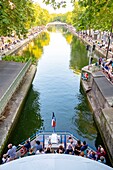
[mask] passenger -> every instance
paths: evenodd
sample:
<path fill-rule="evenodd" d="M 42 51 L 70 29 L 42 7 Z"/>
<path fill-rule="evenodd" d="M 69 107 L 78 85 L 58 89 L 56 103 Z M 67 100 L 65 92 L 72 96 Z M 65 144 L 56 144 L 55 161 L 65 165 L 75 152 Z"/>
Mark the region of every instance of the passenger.
<path fill-rule="evenodd" d="M 104 164 L 106 164 L 106 160 L 104 156 L 100 156 L 100 159 L 97 161 Z"/>
<path fill-rule="evenodd" d="M 41 150 L 42 149 L 42 145 L 41 145 L 39 140 L 36 141 L 35 139 L 35 143 L 32 147 L 35 153 L 36 153 L 37 150 Z"/>
<path fill-rule="evenodd" d="M 85 151 L 88 147 L 88 144 L 86 144 L 86 141 L 83 141 L 83 143 L 80 149 L 81 151 Z"/>
<path fill-rule="evenodd" d="M 75 155 L 79 155 L 81 152 L 81 150 L 80 150 L 82 146 L 81 143 L 80 139 L 79 141 L 78 139 L 76 146 L 75 144 L 74 153 Z"/>
<path fill-rule="evenodd" d="M 31 147 L 30 141 L 28 140 L 27 140 L 24 145 L 20 144 L 18 145 L 20 146 L 24 146 L 27 150 L 28 153 L 29 151 L 29 150 Z"/>
<path fill-rule="evenodd" d="M 9 161 L 8 155 L 6 154 L 4 154 L 2 158 L 2 164 L 3 164 Z"/>
<path fill-rule="evenodd" d="M 98 159 L 97 158 L 96 153 L 94 151 L 90 150 L 89 150 L 87 154 L 87 158 L 94 160 Z"/>
<path fill-rule="evenodd" d="M 61 154 L 65 152 L 65 150 L 63 146 L 61 144 L 57 150 L 57 153 Z"/>
<path fill-rule="evenodd" d="M 101 156 L 104 156 L 105 158 L 106 154 L 106 153 L 103 147 L 101 146 L 99 146 L 97 152 L 97 160 L 99 160 Z"/>
<path fill-rule="evenodd" d="M 28 154 L 27 153 L 28 156 L 35 155 L 35 153 L 32 148 L 30 148 Z"/>
<path fill-rule="evenodd" d="M 11 161 L 17 158 L 16 150 L 16 146 L 11 145 L 13 144 L 8 144 L 8 150 L 6 154 L 5 155 L 9 157 L 8 161 Z"/>
<path fill-rule="evenodd" d="M 73 154 L 74 149 L 75 145 L 75 144 L 72 137 L 69 137 L 68 140 L 69 143 L 67 144 L 67 148 L 65 153 L 68 154 Z"/>
<path fill-rule="evenodd" d="M 45 154 L 47 154 L 52 153 L 51 148 L 48 146 L 45 150 Z"/>
<path fill-rule="evenodd" d="M 20 157 L 24 157 L 25 156 L 27 152 L 27 148 L 25 146 L 22 146 L 21 150 L 20 148 Z"/>
<path fill-rule="evenodd" d="M 84 157 L 85 157 L 85 155 L 83 151 L 82 151 L 79 156 Z"/>
<path fill-rule="evenodd" d="M 37 155 L 41 154 L 45 154 L 44 153 L 43 149 L 39 149 L 41 150 L 37 150 L 35 154 Z"/>

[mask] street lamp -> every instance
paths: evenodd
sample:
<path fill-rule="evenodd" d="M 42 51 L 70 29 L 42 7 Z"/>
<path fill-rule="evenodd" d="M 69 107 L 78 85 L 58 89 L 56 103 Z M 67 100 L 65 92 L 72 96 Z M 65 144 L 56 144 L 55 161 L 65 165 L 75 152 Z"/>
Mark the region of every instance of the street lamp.
<path fill-rule="evenodd" d="M 106 59 L 107 61 L 108 54 L 110 43 L 110 33 L 108 36 L 108 43 L 106 55 Z"/>

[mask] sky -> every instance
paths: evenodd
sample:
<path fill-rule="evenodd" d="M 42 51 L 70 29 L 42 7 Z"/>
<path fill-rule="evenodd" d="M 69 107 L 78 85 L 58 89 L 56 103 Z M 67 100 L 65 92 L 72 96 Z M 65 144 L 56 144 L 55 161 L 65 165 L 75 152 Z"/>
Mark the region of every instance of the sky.
<path fill-rule="evenodd" d="M 33 1 L 38 3 L 41 7 L 48 10 L 50 14 L 53 13 L 65 13 L 69 11 L 72 11 L 73 10 L 72 3 L 70 3 L 70 0 L 66 0 L 67 6 L 66 8 L 61 8 L 56 10 L 55 11 L 51 5 L 45 5 L 47 4 L 43 3 L 43 0 L 33 0 Z M 62 0 L 55 0 L 57 1 L 55 2 L 59 1 L 58 2 Z"/>

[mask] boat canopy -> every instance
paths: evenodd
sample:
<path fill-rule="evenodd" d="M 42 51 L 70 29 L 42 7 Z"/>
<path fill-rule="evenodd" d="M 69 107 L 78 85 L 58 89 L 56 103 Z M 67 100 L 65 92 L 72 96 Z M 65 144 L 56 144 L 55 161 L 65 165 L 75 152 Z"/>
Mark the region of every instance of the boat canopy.
<path fill-rule="evenodd" d="M 113 170 L 113 168 L 110 167 L 106 165 L 96 161 L 85 158 L 80 156 L 76 156 L 64 154 L 39 154 L 41 155 L 37 155 L 29 156 L 12 161 L 4 164 L 0 166 L 0 170 L 27 170 L 38 170 L 36 169 L 43 170 L 68 170 L 72 169 L 81 170 Z"/>

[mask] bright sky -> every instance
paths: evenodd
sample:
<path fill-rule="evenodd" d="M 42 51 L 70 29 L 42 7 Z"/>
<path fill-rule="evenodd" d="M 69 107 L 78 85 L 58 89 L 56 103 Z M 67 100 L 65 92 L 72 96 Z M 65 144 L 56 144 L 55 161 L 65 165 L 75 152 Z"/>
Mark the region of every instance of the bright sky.
<path fill-rule="evenodd" d="M 72 3 L 69 2 L 72 0 L 66 0 L 67 7 L 66 8 L 62 8 L 55 10 L 53 9 L 51 5 L 45 5 L 47 4 L 43 3 L 43 0 L 32 0 L 35 2 L 39 3 L 41 7 L 48 10 L 50 14 L 51 13 L 65 13 L 69 11 L 72 11 L 73 10 Z M 62 1 L 60 0 L 56 0 L 56 2 Z"/>

